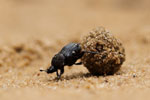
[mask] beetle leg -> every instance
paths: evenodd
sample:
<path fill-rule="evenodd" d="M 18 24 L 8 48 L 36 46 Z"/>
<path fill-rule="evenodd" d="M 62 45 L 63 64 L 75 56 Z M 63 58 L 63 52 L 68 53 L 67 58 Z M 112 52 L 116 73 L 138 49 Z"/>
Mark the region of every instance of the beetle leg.
<path fill-rule="evenodd" d="M 60 76 L 59 71 L 58 73 L 58 69 L 56 72 L 57 78 Z"/>
<path fill-rule="evenodd" d="M 62 68 L 60 72 L 60 77 L 64 72 L 64 68 Z"/>
<path fill-rule="evenodd" d="M 60 75 L 57 69 L 57 71 L 56 72 L 58 81 L 61 77 L 61 76 L 64 72 L 64 68 L 63 67 L 60 71 Z"/>
<path fill-rule="evenodd" d="M 81 65 L 83 63 L 81 62 L 77 63 L 74 64 L 76 65 Z"/>
<path fill-rule="evenodd" d="M 98 52 L 92 51 L 82 51 L 85 53 L 97 54 L 98 54 Z"/>

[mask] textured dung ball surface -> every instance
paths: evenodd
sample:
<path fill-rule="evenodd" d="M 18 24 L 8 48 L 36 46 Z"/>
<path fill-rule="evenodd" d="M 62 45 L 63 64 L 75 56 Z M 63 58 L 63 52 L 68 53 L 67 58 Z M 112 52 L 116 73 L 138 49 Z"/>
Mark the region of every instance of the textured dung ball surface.
<path fill-rule="evenodd" d="M 86 68 L 88 69 L 91 74 L 96 75 L 111 75 L 118 71 L 125 60 L 125 52 L 124 48 L 119 40 L 116 39 L 110 32 L 106 31 L 103 27 L 98 27 L 100 28 L 93 29 L 87 36 L 83 37 L 83 39 L 81 43 L 82 49 L 86 51 L 94 51 L 99 53 L 97 54 L 95 54 L 85 53 L 81 60 Z"/>

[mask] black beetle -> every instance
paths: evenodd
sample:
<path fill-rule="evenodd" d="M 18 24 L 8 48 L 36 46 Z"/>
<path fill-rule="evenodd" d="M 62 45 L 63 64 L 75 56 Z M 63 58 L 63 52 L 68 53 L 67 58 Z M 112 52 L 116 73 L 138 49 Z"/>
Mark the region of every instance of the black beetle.
<path fill-rule="evenodd" d="M 41 70 L 39 71 L 44 71 L 48 73 L 48 74 L 51 73 L 56 72 L 57 76 L 57 77 L 59 80 L 61 76 L 64 72 L 64 66 L 80 65 L 82 64 L 82 62 L 76 63 L 77 60 L 81 58 L 84 54 L 85 53 L 92 53 L 94 54 L 98 52 L 86 51 L 82 51 L 81 47 L 79 43 L 70 43 L 68 44 L 62 48 L 60 52 L 58 53 L 52 58 L 51 65 L 47 70 Z M 58 70 L 60 70 L 60 74 L 59 75 Z"/>

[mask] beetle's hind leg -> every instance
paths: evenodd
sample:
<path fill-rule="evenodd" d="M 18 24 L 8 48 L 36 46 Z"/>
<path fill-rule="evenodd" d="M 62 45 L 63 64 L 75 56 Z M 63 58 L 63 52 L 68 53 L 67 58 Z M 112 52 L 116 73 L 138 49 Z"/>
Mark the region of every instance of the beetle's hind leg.
<path fill-rule="evenodd" d="M 90 51 L 83 51 L 83 53 L 89 53 L 94 54 L 98 54 L 100 52 Z"/>
<path fill-rule="evenodd" d="M 82 65 L 82 62 L 78 62 L 80 63 L 75 63 L 75 65 Z"/>

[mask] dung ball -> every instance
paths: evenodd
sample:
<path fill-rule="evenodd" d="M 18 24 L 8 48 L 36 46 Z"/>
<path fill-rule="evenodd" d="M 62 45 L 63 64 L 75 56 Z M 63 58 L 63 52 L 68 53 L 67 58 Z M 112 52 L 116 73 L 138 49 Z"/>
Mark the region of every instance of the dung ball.
<path fill-rule="evenodd" d="M 82 60 L 84 66 L 88 69 L 91 74 L 96 75 L 111 75 L 117 72 L 118 71 L 125 60 L 125 50 L 121 42 L 112 35 L 113 34 L 108 31 L 104 29 L 106 28 L 100 27 L 94 29 L 85 36 L 83 38 L 81 42 L 81 46 L 84 51 L 93 51 L 98 53 L 85 53 L 81 59 L 81 62 Z"/>

